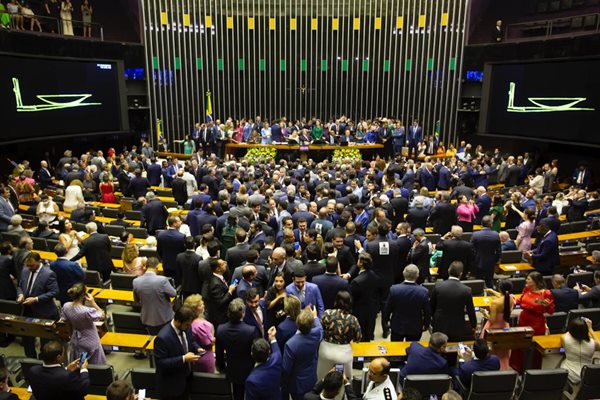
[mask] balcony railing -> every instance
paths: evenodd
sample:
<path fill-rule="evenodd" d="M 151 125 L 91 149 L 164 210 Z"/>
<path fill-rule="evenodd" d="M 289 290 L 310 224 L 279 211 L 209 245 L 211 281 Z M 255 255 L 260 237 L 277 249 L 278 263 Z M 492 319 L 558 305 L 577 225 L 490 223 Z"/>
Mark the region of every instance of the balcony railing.
<path fill-rule="evenodd" d="M 550 38 L 563 36 L 582 35 L 591 34 L 600 32 L 600 13 L 571 16 L 559 18 L 511 24 L 506 27 L 505 41 L 534 40 L 538 40 L 541 38 Z"/>
<path fill-rule="evenodd" d="M 8 14 L 10 17 L 10 23 L 8 27 L 4 27 L 16 32 L 25 33 L 40 33 L 39 27 L 41 26 L 41 33 L 49 34 L 62 35 L 64 36 L 62 20 L 59 18 L 40 16 L 36 15 L 31 17 L 22 15 L 23 19 L 23 29 L 18 29 L 16 15 L 11 14 L 6 11 L 0 11 L 0 17 L 4 14 Z M 92 22 L 87 24 L 91 25 L 91 38 L 104 40 L 104 36 L 103 25 Z M 83 37 L 84 28 L 85 22 L 78 20 L 71 20 L 73 31 L 76 37 Z M 39 25 L 35 23 L 35 19 L 39 22 Z"/>

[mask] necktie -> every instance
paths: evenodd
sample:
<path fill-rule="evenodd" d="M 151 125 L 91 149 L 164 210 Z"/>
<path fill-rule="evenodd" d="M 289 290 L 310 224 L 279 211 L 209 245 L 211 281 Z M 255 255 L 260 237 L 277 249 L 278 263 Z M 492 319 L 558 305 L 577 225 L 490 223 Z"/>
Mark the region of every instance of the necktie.
<path fill-rule="evenodd" d="M 31 291 L 35 274 L 35 272 L 30 272 L 30 276 L 29 277 L 27 286 L 25 294 L 25 297 L 29 297 L 29 295 Z"/>
<path fill-rule="evenodd" d="M 261 336 L 264 336 L 264 329 L 263 325 L 262 320 L 258 314 L 259 313 L 255 310 L 253 310 L 253 313 L 255 318 L 257 322 L 258 327 L 261 333 Z"/>
<path fill-rule="evenodd" d="M 580 171 L 577 181 L 578 184 L 582 184 L 583 182 L 583 171 Z"/>
<path fill-rule="evenodd" d="M 188 352 L 188 347 L 187 342 L 184 331 L 180 331 L 179 337 L 185 354 Z"/>

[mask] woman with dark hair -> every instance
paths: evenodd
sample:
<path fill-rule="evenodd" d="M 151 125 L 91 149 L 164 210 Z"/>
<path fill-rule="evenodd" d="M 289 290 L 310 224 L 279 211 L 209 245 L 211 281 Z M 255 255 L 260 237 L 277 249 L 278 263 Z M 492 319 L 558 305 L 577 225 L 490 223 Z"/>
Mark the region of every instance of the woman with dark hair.
<path fill-rule="evenodd" d="M 473 199 L 467 199 L 466 195 L 461 195 L 458 199 L 459 204 L 456 211 L 457 215 L 458 225 L 462 227 L 464 232 L 473 232 L 473 223 L 475 219 L 476 215 L 479 211 L 478 207 L 475 203 Z"/>
<path fill-rule="evenodd" d="M 86 286 L 82 283 L 77 283 L 70 288 L 67 293 L 71 297 L 72 301 L 64 304 L 61 315 L 61 319 L 69 323 L 72 329 L 72 333 L 70 345 L 70 359 L 72 360 L 81 357 L 82 353 L 87 353 L 87 358 L 90 364 L 106 364 L 105 354 L 100 341 L 95 323 L 93 322 L 105 319 L 105 315 L 101 308 L 97 305 L 93 297 L 87 293 Z M 86 301 L 91 307 L 85 305 Z"/>
<path fill-rule="evenodd" d="M 501 225 L 503 220 L 504 220 L 505 210 L 502 203 L 502 197 L 499 195 L 493 195 L 492 206 L 490 209 L 489 213 L 492 217 L 493 221 L 491 229 L 499 233 L 502 229 Z"/>
<path fill-rule="evenodd" d="M 60 220 L 58 226 L 59 234 L 58 239 L 63 246 L 64 244 L 67 254 L 63 257 L 70 259 L 74 257 L 78 254 L 79 250 L 79 237 L 77 232 L 73 228 L 72 224 L 70 220 L 65 218 Z"/>
<path fill-rule="evenodd" d="M 513 205 L 511 207 L 513 211 L 520 215 L 523 220 L 517 228 L 518 234 L 515 243 L 520 251 L 531 251 L 531 236 L 535 229 L 535 211 L 529 208 L 526 209 L 522 212 Z"/>
<path fill-rule="evenodd" d="M 546 324 L 545 313 L 553 314 L 555 309 L 554 300 L 552 294 L 546 287 L 542 274 L 536 271 L 530 273 L 526 279 L 526 284 L 521 297 L 517 302 L 521 307 L 522 311 L 518 320 L 518 326 L 528 326 L 532 328 L 535 335 L 544 335 L 546 332 Z M 523 360 L 525 353 L 521 350 L 516 350 L 512 352 L 510 359 L 510 366 L 514 369 L 519 372 L 523 371 Z M 536 352 L 534 356 L 533 364 L 530 368 L 541 368 L 541 356 Z"/>
<path fill-rule="evenodd" d="M 571 320 L 568 327 L 568 333 L 561 336 L 561 346 L 565 352 L 565 358 L 560 366 L 569 371 L 569 382 L 574 385 L 579 384 L 581 380 L 581 371 L 584 365 L 591 365 L 593 356 L 595 351 L 600 351 L 600 342 L 592 328 L 591 320 L 582 317 Z"/>
<path fill-rule="evenodd" d="M 480 312 L 487 320 L 481 332 L 481 337 L 484 338 L 486 329 L 501 329 L 510 327 L 510 316 L 515 305 L 516 299 L 511 293 L 513 287 L 511 281 L 507 280 L 502 280 L 497 283 L 498 291 L 488 288 L 485 289 L 485 293 L 493 296 L 490 306 L 490 310 L 481 309 Z M 495 350 L 493 353 L 499 358 L 500 362 L 501 370 L 507 370 L 509 366 L 510 350 Z"/>
<path fill-rule="evenodd" d="M 267 305 L 267 312 L 268 316 L 267 320 L 270 328 L 272 326 L 276 327 L 286 318 L 286 314 L 284 310 L 284 300 L 286 296 L 284 275 L 283 272 L 276 272 L 273 286 L 269 288 L 265 296 L 265 301 Z"/>
<path fill-rule="evenodd" d="M 318 379 L 322 379 L 336 364 L 344 364 L 344 376 L 352 377 L 352 362 L 353 358 L 351 342 L 359 342 L 362 338 L 360 326 L 356 317 L 352 313 L 352 295 L 347 291 L 341 291 L 336 294 L 334 302 L 334 308 L 325 310 L 321 318 L 321 324 L 323 328 L 323 339 L 320 345 L 319 350 L 317 370 L 317 375 Z"/>

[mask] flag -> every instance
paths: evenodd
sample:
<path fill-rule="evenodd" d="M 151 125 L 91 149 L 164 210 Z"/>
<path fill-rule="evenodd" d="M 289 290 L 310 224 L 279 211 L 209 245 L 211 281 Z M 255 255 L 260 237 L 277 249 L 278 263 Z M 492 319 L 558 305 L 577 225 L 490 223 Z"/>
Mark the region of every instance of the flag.
<path fill-rule="evenodd" d="M 162 138 L 162 122 L 160 119 L 156 119 L 156 128 L 157 140 L 157 144 L 161 142 Z"/>
<path fill-rule="evenodd" d="M 439 137 L 440 131 L 440 122 L 438 119 L 435 124 L 434 135 L 435 137 Z"/>
<path fill-rule="evenodd" d="M 208 91 L 206 93 L 206 121 L 209 122 L 213 120 L 212 115 L 212 110 L 211 93 L 212 92 Z"/>

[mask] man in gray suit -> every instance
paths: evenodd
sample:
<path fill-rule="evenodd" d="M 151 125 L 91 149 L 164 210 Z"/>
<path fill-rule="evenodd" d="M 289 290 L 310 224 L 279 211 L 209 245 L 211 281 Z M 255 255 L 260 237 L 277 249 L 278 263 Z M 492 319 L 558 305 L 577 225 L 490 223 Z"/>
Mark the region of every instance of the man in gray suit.
<path fill-rule="evenodd" d="M 141 320 L 150 335 L 157 335 L 161 328 L 172 320 L 174 316 L 171 298 L 176 296 L 176 291 L 169 281 L 167 277 L 161 275 L 157 275 L 157 267 L 159 263 L 158 259 L 154 257 L 150 257 L 147 261 L 145 274 L 138 277 L 133 280 L 133 286 L 134 298 L 141 306 Z"/>
<path fill-rule="evenodd" d="M 10 202 L 10 191 L 7 187 L 3 187 L 0 192 L 0 231 L 7 231 L 7 229 L 10 224 L 11 217 L 15 214 L 15 210 L 13 206 Z"/>

